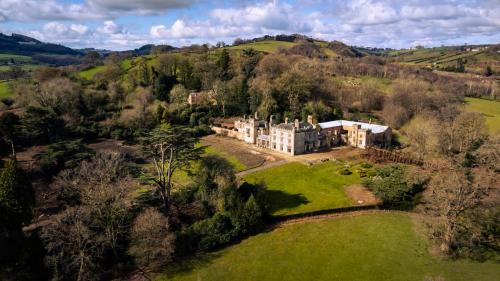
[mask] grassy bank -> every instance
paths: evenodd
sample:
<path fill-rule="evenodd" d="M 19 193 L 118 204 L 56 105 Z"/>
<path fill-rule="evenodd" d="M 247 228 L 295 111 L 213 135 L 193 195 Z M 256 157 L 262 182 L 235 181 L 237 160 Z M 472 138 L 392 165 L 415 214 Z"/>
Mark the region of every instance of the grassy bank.
<path fill-rule="evenodd" d="M 464 260 L 455 261 L 438 259 L 430 255 L 424 240 L 414 232 L 412 220 L 408 215 L 400 213 L 387 213 L 366 215 L 303 223 L 287 226 L 251 237 L 238 244 L 213 253 L 201 255 L 197 258 L 171 266 L 168 270 L 157 276 L 157 280 L 255 280 L 272 281 L 313 280 L 317 281 L 326 280 L 348 281 L 352 280 L 375 281 L 421 281 L 428 277 L 441 277 L 448 281 L 478 281 L 495 280 L 500 274 L 500 266 L 492 262 L 475 262 Z"/>

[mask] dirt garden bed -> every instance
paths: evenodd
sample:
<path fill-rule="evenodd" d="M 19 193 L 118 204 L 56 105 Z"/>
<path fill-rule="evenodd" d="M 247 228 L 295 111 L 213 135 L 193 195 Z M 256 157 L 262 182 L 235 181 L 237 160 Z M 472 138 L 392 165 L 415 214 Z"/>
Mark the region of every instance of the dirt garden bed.
<path fill-rule="evenodd" d="M 373 193 L 366 188 L 361 185 L 355 184 L 357 185 L 352 185 L 345 187 L 345 191 L 347 195 L 355 204 L 360 206 L 363 205 L 370 205 L 381 204 L 380 200 L 375 197 Z"/>

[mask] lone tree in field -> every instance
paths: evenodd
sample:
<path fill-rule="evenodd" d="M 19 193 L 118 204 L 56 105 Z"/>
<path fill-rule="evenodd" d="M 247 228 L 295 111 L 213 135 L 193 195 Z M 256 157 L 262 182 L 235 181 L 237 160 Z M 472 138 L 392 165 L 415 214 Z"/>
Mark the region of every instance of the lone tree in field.
<path fill-rule="evenodd" d="M 176 127 L 168 125 L 163 125 L 156 128 L 150 132 L 142 139 L 144 152 L 153 162 L 156 174 L 153 179 L 162 198 L 167 212 L 169 211 L 172 185 L 172 176 L 178 170 L 188 166 L 194 161 L 199 159 L 203 151 L 203 147 L 195 147 L 198 139 L 192 136 L 188 129 L 181 127 Z"/>

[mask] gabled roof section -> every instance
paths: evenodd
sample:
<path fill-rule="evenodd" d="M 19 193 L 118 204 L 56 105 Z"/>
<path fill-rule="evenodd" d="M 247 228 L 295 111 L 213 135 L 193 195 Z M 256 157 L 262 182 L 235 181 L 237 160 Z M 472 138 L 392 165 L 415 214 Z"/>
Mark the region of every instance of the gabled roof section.
<path fill-rule="evenodd" d="M 390 127 L 382 125 L 365 123 L 361 122 L 350 121 L 344 120 L 336 120 L 334 121 L 325 122 L 317 124 L 322 128 L 320 129 L 334 128 L 332 127 L 346 126 L 361 125 L 361 129 L 371 130 L 373 134 L 374 133 L 376 134 L 385 132 Z"/>

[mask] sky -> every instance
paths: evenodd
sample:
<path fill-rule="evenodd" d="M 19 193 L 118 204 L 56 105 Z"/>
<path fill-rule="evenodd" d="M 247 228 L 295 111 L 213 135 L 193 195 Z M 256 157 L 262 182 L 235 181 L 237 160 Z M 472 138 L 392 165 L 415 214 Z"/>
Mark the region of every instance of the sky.
<path fill-rule="evenodd" d="M 500 0 L 345 0 L 276 0 L 272 1 L 256 0 L 222 0 L 216 1 L 202 0 L 0 0 L 0 32 L 7 34 L 14 32 L 31 36 L 45 42 L 58 43 L 75 48 L 85 48 L 90 47 L 113 50 L 124 50 L 136 48 L 146 44 L 166 44 L 177 46 L 223 41 L 231 44 L 235 38 L 252 38 L 264 35 L 287 34 L 298 33 L 329 41 L 338 40 L 351 45 L 375 47 L 406 48 L 418 45 L 428 46 L 500 43 Z"/>

